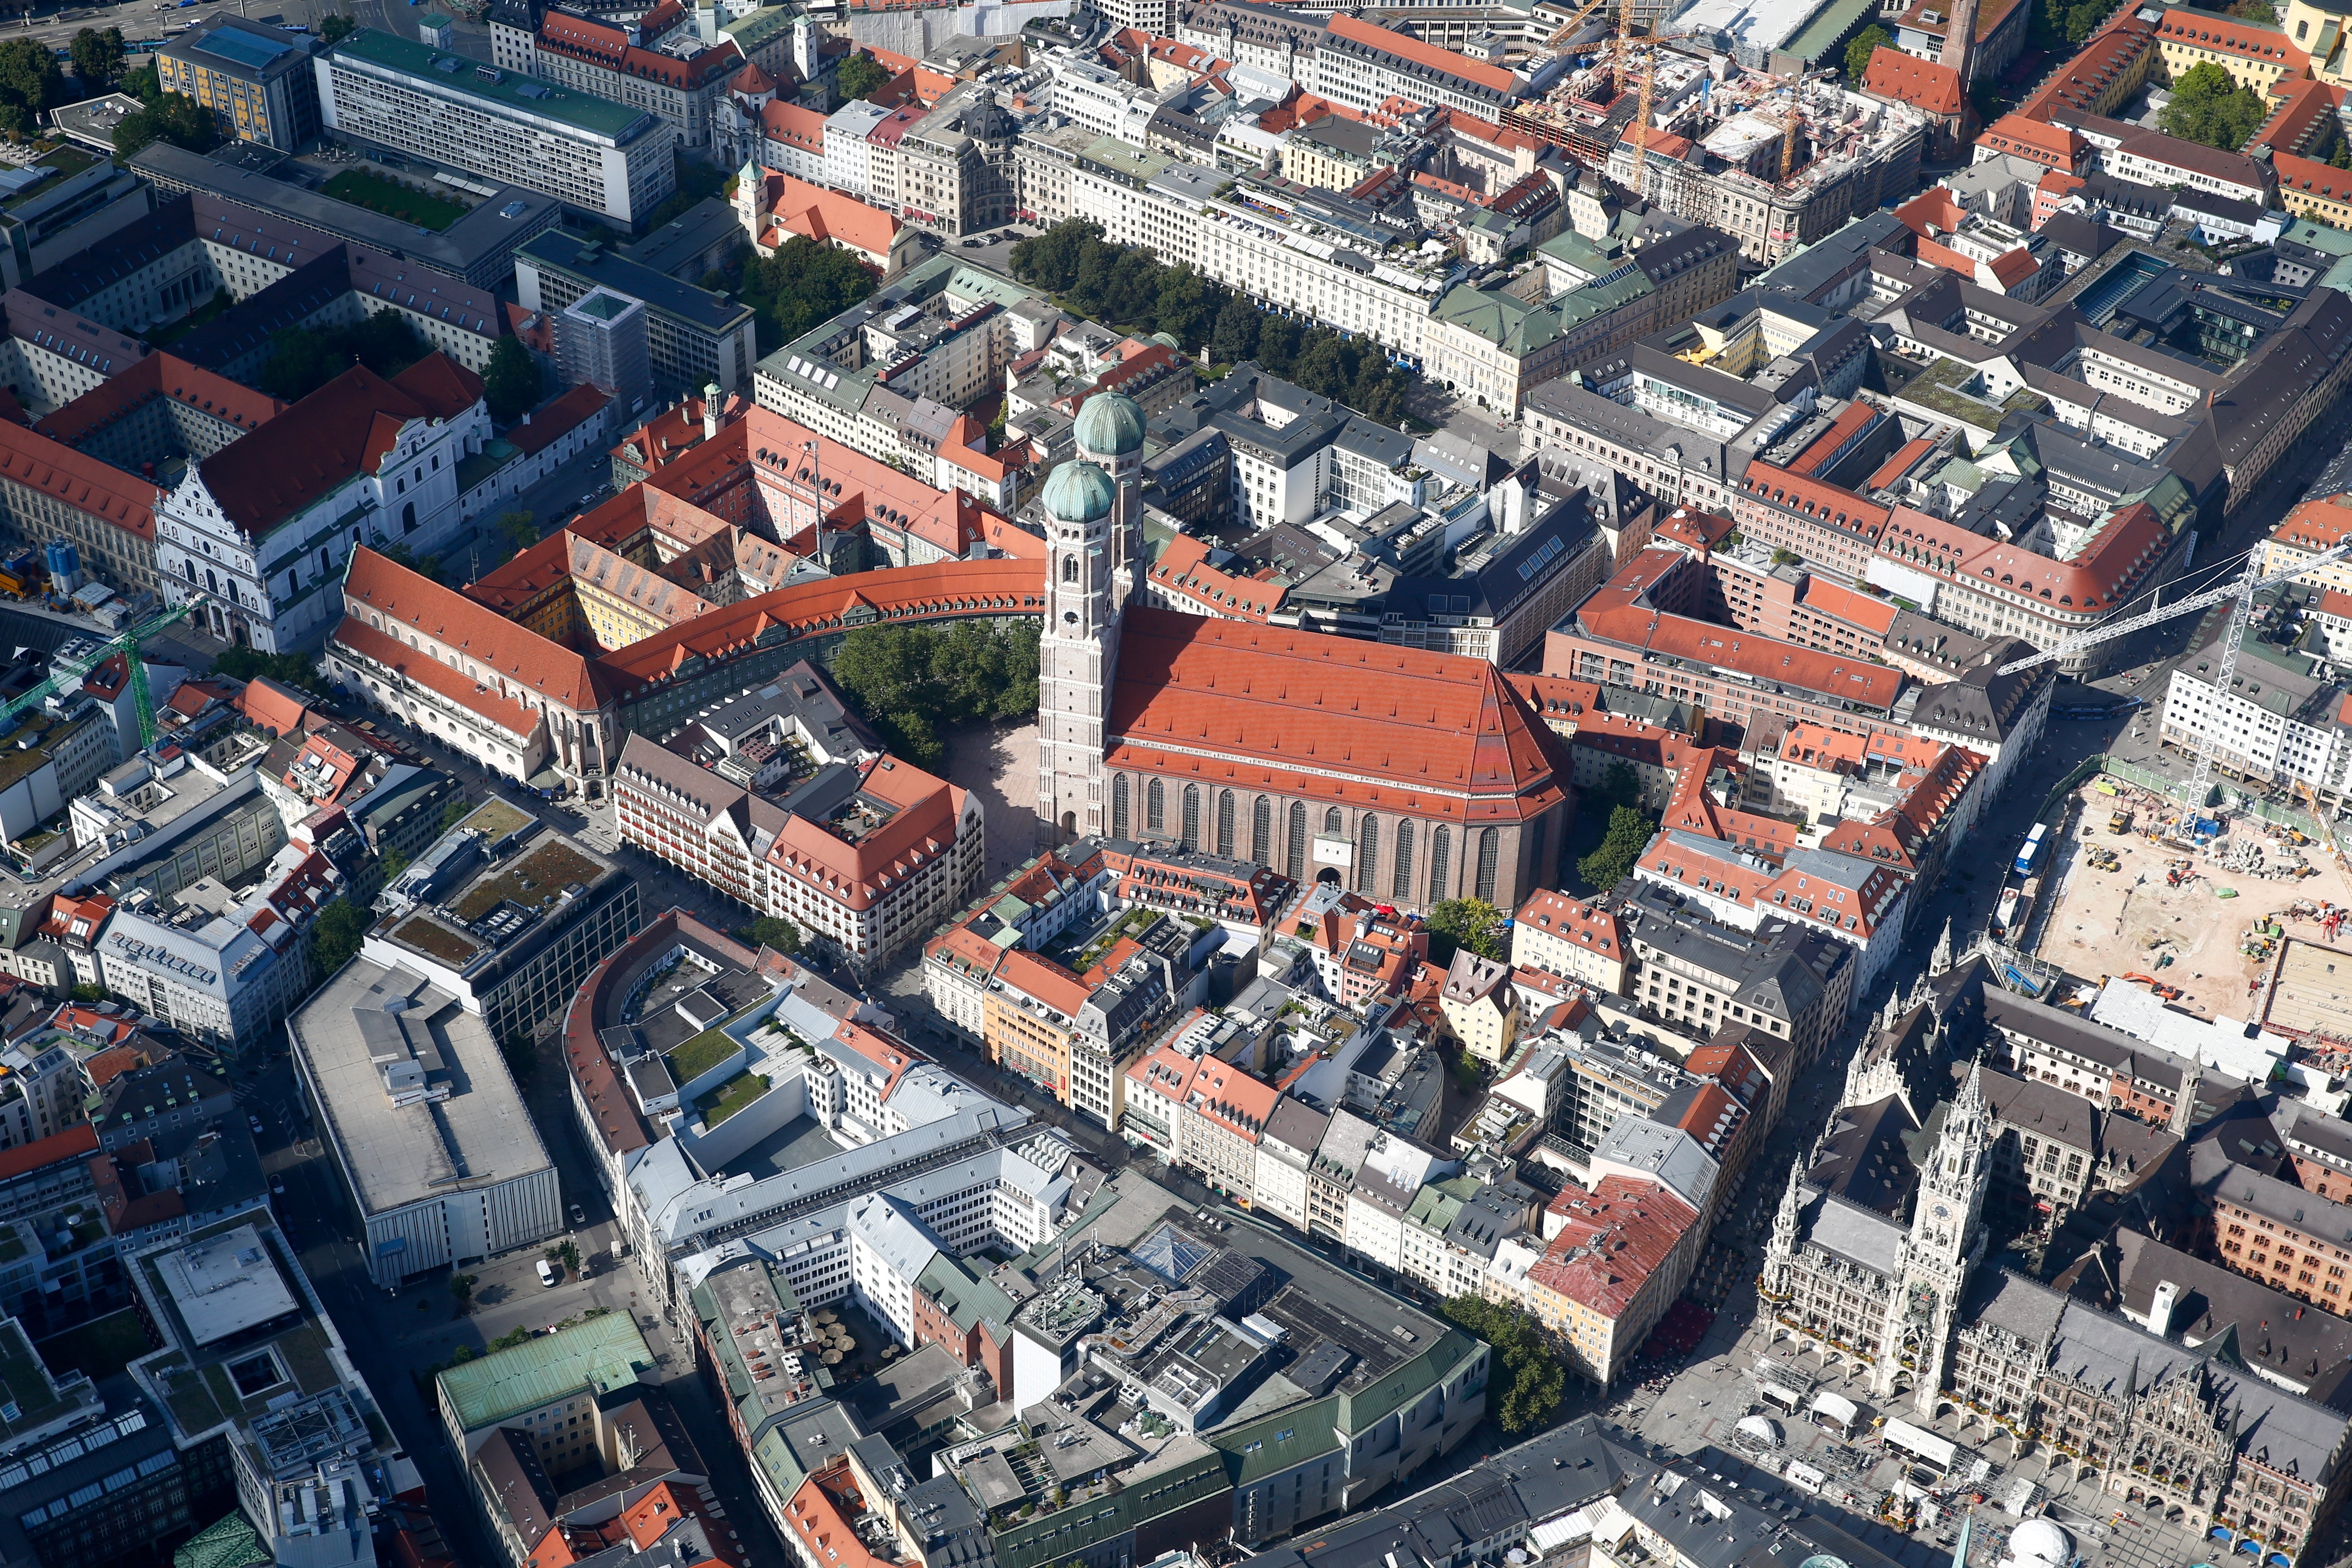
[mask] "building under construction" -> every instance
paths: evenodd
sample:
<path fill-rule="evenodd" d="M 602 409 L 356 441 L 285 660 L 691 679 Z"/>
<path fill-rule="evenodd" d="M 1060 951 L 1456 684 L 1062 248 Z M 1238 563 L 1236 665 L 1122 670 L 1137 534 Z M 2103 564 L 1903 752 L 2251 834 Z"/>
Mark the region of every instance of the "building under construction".
<path fill-rule="evenodd" d="M 1880 102 L 1835 85 L 1745 68 L 1726 54 L 1693 54 L 1664 43 L 1636 40 L 1630 49 L 1608 49 L 1570 76 L 1541 102 L 1517 107 L 1505 119 L 1508 126 L 1553 144 L 1668 211 L 1735 235 L 1746 258 L 1769 266 L 1832 232 L 1852 216 L 1875 209 L 1888 195 L 1907 195 L 1916 187 L 1928 126 L 1925 116 L 1903 105 Z"/>

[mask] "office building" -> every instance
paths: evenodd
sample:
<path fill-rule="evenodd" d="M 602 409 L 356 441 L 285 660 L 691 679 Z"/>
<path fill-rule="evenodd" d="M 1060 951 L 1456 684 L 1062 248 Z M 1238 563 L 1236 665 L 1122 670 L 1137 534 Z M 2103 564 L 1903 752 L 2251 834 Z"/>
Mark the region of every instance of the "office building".
<path fill-rule="evenodd" d="M 672 395 L 715 383 L 723 393 L 740 389 L 750 380 L 758 357 L 751 308 L 732 299 L 678 281 L 616 252 L 597 241 L 556 229 L 530 239 L 515 255 L 519 300 L 526 310 L 558 313 L 597 288 L 644 304 L 646 348 L 655 386 Z M 627 417 L 634 411 L 623 406 L 618 416 Z"/>
<path fill-rule="evenodd" d="M 559 198 L 573 210 L 627 230 L 640 226 L 675 186 L 674 128 L 658 115 L 570 88 L 558 87 L 363 27 L 315 59 L 323 126 L 336 140 L 376 147 L 501 184 L 517 184 Z"/>
<path fill-rule="evenodd" d="M 316 140 L 320 129 L 318 76 L 311 57 L 317 44 L 313 36 L 218 13 L 156 51 L 155 67 L 162 89 L 192 98 L 212 111 L 223 137 L 258 143 L 288 153 L 304 151 Z"/>
<path fill-rule="evenodd" d="M 411 1274 L 454 1266 L 534 1243 L 562 1230 L 559 1178 L 506 1068 L 489 1021 L 420 972 L 362 957 L 346 964 L 288 1020 L 297 1078 L 340 1178 L 362 1221 L 364 1258 L 372 1282 L 391 1288 Z"/>
<path fill-rule="evenodd" d="M 43 153 L 0 174 L 0 285 L 11 289 L 123 228 L 145 218 L 153 208 L 153 194 L 139 187 L 136 175 L 83 146 L 67 144 Z"/>

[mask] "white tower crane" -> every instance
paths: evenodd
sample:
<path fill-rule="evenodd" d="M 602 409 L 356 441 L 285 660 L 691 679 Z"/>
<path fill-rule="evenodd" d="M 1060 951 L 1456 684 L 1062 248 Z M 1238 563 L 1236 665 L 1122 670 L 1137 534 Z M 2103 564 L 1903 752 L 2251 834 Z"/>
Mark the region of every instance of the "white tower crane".
<path fill-rule="evenodd" d="M 2259 554 L 2250 554 L 2244 571 L 2235 581 L 2126 619 L 2108 622 L 2047 649 L 2003 665 L 1996 673 L 2006 675 L 2047 662 L 2233 597 L 2236 601 L 2231 615 L 2221 662 L 2216 676 L 2216 694 L 2225 698 L 2232 687 L 2235 665 L 2258 590 L 2284 583 L 2352 555 L 2352 539 L 2347 539 L 2312 559 L 2278 573 L 2262 575 Z M 2197 749 L 2195 768 L 2187 785 L 2189 805 L 2201 809 L 2210 786 L 2215 741 L 2210 726 Z"/>

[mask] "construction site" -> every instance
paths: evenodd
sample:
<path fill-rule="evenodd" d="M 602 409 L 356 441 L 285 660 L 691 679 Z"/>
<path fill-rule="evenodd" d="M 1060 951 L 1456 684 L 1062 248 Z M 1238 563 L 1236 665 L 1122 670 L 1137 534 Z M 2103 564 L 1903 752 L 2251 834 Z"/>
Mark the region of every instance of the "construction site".
<path fill-rule="evenodd" d="M 2291 828 L 2250 816 L 2202 816 L 2154 792 L 2102 773 L 2079 786 L 2055 825 L 2030 895 L 2041 906 L 2021 912 L 2021 948 L 2053 969 L 2043 994 L 2058 1004 L 2086 1001 L 2114 977 L 2143 984 L 2174 1007 L 2204 1020 L 2261 1021 L 2293 1043 L 2319 1033 L 2352 1037 L 2352 930 L 2341 929 L 2352 911 L 2352 878 L 2330 851 Z"/>

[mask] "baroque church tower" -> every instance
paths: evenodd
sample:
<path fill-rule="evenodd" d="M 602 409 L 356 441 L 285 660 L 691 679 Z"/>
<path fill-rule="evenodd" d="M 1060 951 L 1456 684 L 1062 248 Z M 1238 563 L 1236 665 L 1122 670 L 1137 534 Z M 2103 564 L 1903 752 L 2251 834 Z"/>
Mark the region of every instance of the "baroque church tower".
<path fill-rule="evenodd" d="M 1081 406 L 1073 428 L 1078 456 L 1055 468 L 1043 489 L 1048 547 L 1045 615 L 1040 640 L 1038 824 L 1041 841 L 1049 845 L 1108 832 L 1103 770 L 1109 696 L 1116 668 L 1120 617 L 1142 569 L 1139 490 L 1145 417 L 1135 401 L 1118 394 L 1097 394 Z"/>
<path fill-rule="evenodd" d="M 1917 1410 L 1932 1416 L 1941 1389 L 1959 1299 L 1969 1273 L 1984 1247 L 1979 1222 L 1990 1173 L 1991 1111 L 1981 1084 L 1981 1067 L 1972 1062 L 1959 1092 L 1951 1102 L 1932 1154 L 1920 1172 L 1909 1233 L 1900 1247 L 1895 1271 L 1897 1287 L 1890 1299 L 1872 1390 L 1882 1397 L 1894 1393 L 1898 1377 L 1907 1370 L 1913 1378 Z"/>

